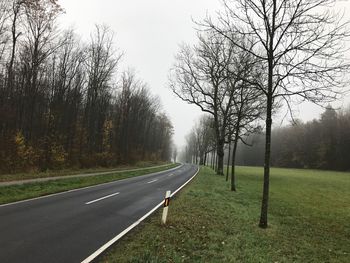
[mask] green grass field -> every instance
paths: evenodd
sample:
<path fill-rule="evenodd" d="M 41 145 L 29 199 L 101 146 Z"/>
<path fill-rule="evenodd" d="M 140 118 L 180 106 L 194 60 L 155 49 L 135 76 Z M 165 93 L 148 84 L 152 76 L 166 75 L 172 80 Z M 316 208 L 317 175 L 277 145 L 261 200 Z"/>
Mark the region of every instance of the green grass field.
<path fill-rule="evenodd" d="M 107 251 L 100 261 L 105 262 L 316 262 L 350 262 L 350 173 L 291 169 L 272 169 L 269 214 L 269 228 L 264 230 L 257 227 L 260 213 L 263 168 L 237 167 L 237 193 L 229 192 L 229 186 L 222 177 L 215 175 L 211 169 L 203 167 L 196 179 L 183 190 L 179 196 L 170 203 L 168 226 L 160 226 L 161 210 L 156 213 Z"/>
<path fill-rule="evenodd" d="M 43 182 L 30 183 L 21 185 L 3 186 L 0 187 L 0 204 L 4 204 L 7 203 L 46 195 L 65 191 L 109 182 L 128 178 L 142 175 L 155 172 L 161 171 L 175 167 L 179 164 L 168 164 L 170 165 L 154 168 L 146 168 L 141 170 L 133 171 L 120 171 L 115 173 L 102 175 L 91 176 L 87 177 L 73 178 L 65 178 L 51 181 Z"/>

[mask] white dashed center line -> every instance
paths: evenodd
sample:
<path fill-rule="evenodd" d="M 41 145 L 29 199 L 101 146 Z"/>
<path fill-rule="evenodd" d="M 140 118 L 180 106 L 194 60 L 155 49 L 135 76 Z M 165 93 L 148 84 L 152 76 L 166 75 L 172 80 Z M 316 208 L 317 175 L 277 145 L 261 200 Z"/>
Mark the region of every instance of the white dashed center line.
<path fill-rule="evenodd" d="M 146 183 L 148 184 L 158 181 L 158 179 L 153 180 Z"/>
<path fill-rule="evenodd" d="M 87 205 L 89 205 L 96 202 L 103 200 L 107 198 L 112 197 L 119 194 L 119 192 L 106 196 L 93 200 L 85 203 Z"/>

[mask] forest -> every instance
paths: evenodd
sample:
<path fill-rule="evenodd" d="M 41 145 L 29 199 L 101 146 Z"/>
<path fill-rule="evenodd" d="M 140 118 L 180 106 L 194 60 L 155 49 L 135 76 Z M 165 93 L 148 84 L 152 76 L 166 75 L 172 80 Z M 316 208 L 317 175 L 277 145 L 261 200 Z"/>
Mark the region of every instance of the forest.
<path fill-rule="evenodd" d="M 0 172 L 7 173 L 76 167 L 112 166 L 119 164 L 127 164 L 145 160 L 164 161 L 170 159 L 173 128 L 168 116 L 163 112 L 159 98 L 151 94 L 149 86 L 137 77 L 133 70 L 120 71 L 119 66 L 124 53 L 114 46 L 113 32 L 106 26 L 98 25 L 93 29 L 89 41 L 83 41 L 73 29 L 61 29 L 58 21 L 59 17 L 64 15 L 64 11 L 56 0 L 0 0 Z"/>
<path fill-rule="evenodd" d="M 319 119 L 312 120 L 304 123 L 299 120 L 294 121 L 290 125 L 273 129 L 272 134 L 272 147 L 271 162 L 274 167 L 307 168 L 346 171 L 350 171 L 350 157 L 349 153 L 350 145 L 350 112 L 349 108 L 345 110 L 343 109 L 337 111 L 331 107 L 327 107 Z M 253 134 L 248 140 L 252 147 L 241 144 L 238 151 L 237 164 L 240 165 L 259 166 L 263 165 L 263 158 L 262 160 L 264 139 L 262 134 Z"/>

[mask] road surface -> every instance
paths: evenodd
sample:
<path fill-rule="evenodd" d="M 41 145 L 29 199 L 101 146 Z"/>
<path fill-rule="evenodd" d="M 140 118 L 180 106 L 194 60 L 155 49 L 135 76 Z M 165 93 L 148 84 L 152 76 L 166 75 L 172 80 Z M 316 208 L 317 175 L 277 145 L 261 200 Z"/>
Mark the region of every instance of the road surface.
<path fill-rule="evenodd" d="M 197 167 L 193 165 L 183 165 L 170 170 L 132 178 L 72 191 L 37 199 L 0 206 L 0 262 L 24 262 L 28 263 L 53 262 L 81 262 L 140 218 L 162 201 L 166 190 L 175 191 L 197 173 Z"/>

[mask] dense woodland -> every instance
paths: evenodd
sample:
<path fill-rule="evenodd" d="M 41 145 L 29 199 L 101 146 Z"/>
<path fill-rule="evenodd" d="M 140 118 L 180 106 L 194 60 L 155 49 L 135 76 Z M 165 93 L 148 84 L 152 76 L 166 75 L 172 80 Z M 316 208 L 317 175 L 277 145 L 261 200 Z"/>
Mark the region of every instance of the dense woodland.
<path fill-rule="evenodd" d="M 89 42 L 82 42 L 73 30 L 60 29 L 57 20 L 64 13 L 56 0 L 0 0 L 0 172 L 14 172 L 32 170 L 42 170 L 66 167 L 80 167 L 109 166 L 124 163 L 130 163 L 142 160 L 169 160 L 171 153 L 170 148 L 173 129 L 170 120 L 162 111 L 159 99 L 151 94 L 148 87 L 130 70 L 121 73 L 117 69 L 123 54 L 113 46 L 113 33 L 105 26 L 96 26 L 91 35 Z"/>
<path fill-rule="evenodd" d="M 330 107 L 324 111 L 319 119 L 304 123 L 300 121 L 296 121 L 287 126 L 273 129 L 271 162 L 273 166 L 281 167 L 308 168 L 349 171 L 350 169 L 350 157 L 349 153 L 350 145 L 350 109 L 337 111 Z M 237 164 L 242 165 L 263 165 L 263 151 L 264 139 L 262 135 L 254 134 L 248 140 L 252 145 L 252 147 L 241 145 L 239 146 Z"/>

